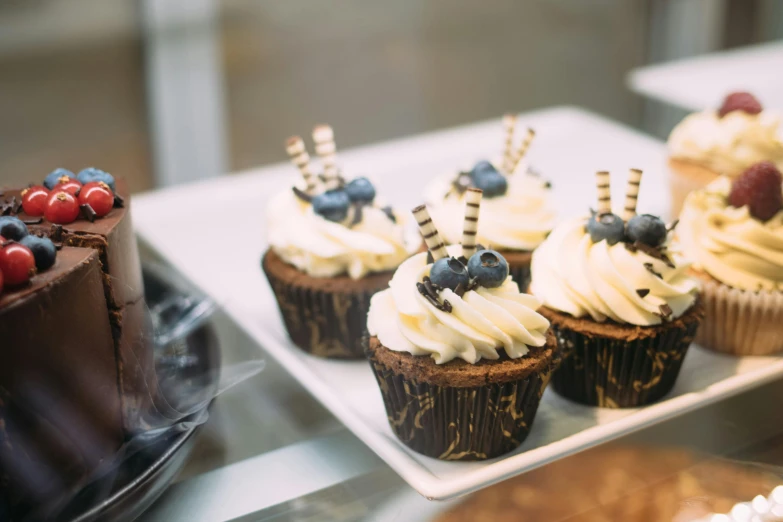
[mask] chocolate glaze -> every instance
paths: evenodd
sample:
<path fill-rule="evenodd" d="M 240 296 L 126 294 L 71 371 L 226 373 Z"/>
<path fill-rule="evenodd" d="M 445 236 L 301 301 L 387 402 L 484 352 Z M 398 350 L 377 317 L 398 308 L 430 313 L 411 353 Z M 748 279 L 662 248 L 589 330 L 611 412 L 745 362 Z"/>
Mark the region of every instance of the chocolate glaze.
<path fill-rule="evenodd" d="M 17 516 L 32 506 L 56 497 L 115 453 L 125 440 L 114 343 L 104 294 L 101 268 L 97 252 L 87 249 L 66 247 L 59 251 L 53 268 L 33 277 L 31 283 L 20 289 L 6 289 L 0 297 L 0 497 Z"/>

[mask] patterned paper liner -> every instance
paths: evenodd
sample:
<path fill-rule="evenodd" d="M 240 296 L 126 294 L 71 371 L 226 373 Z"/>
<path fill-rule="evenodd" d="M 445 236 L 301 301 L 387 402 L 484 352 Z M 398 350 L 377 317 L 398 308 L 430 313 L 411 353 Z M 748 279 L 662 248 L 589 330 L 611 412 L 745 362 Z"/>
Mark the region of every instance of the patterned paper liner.
<path fill-rule="evenodd" d="M 518 447 L 529 434 L 543 393 L 549 381 L 551 373 L 534 373 L 523 379 L 504 383 L 491 383 L 476 387 L 447 387 L 411 379 L 388 368 L 377 360 L 368 351 L 368 357 L 381 391 L 390 426 L 400 440 L 412 450 L 427 456 L 444 460 L 472 461 L 490 459 L 512 451 Z"/>
<path fill-rule="evenodd" d="M 366 328 L 366 319 L 369 309 L 371 297 L 388 286 L 388 280 L 376 287 L 348 293 L 311 288 L 288 283 L 272 275 L 262 262 L 263 268 L 277 301 L 286 328 L 291 339 L 299 348 L 313 355 L 327 358 L 348 359 L 357 359 L 364 358 L 362 338 Z"/>
<path fill-rule="evenodd" d="M 553 375 L 552 384 L 555 391 L 563 397 L 583 404 L 609 408 L 636 407 L 652 403 L 667 394 L 673 388 L 688 349 L 693 340 L 700 322 L 696 320 L 677 327 L 667 328 L 655 336 L 629 341 L 592 336 L 552 324 L 559 345 L 565 353 L 565 358 Z"/>
<path fill-rule="evenodd" d="M 783 351 L 783 291 L 770 291 L 752 292 L 733 288 L 713 280 L 705 280 L 702 289 L 702 301 L 705 307 L 705 319 L 696 337 L 696 342 L 706 348 L 720 353 L 741 356 L 755 355 L 759 356 L 776 354 Z"/>

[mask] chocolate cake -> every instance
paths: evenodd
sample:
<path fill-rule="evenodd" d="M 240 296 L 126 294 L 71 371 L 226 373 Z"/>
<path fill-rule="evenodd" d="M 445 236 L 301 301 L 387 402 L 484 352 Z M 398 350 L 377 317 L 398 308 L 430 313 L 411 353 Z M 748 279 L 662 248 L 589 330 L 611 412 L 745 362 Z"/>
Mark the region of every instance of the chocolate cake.
<path fill-rule="evenodd" d="M 82 204 L 75 220 L 60 220 L 63 214 L 49 213 L 31 203 L 28 192 L 45 188 L 0 190 L 0 214 L 23 221 L 30 236 L 50 239 L 59 250 L 53 267 L 35 272 L 24 284 L 0 286 L 0 519 L 3 501 L 16 514 L 66 491 L 76 482 L 89 476 L 134 434 L 150 428 L 156 391 L 151 330 L 146 311 L 140 263 L 130 216 L 130 195 L 125 183 L 97 170 L 111 180 L 111 189 L 104 183 L 98 190 L 112 195 L 113 206 L 94 209 L 78 196 L 95 183 L 77 186 L 70 196 L 62 195 L 56 203 Z M 52 187 L 50 197 L 56 197 L 58 190 Z"/>

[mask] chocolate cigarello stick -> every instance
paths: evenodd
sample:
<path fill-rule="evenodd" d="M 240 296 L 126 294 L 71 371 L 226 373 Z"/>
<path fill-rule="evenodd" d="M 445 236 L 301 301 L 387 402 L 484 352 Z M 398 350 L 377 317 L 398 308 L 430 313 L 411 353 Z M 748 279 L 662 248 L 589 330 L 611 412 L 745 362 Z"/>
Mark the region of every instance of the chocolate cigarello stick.
<path fill-rule="evenodd" d="M 462 255 L 468 259 L 477 251 L 476 239 L 478 228 L 478 221 L 480 208 L 480 204 L 482 197 L 482 190 L 474 188 L 469 188 L 466 192 L 466 202 L 462 240 Z"/>
<path fill-rule="evenodd" d="M 599 171 L 596 175 L 596 181 L 598 201 L 597 211 L 599 216 L 605 214 L 611 213 L 610 175 L 608 171 Z"/>
<path fill-rule="evenodd" d="M 535 131 L 531 128 L 527 128 L 527 133 L 514 155 L 511 168 L 510 173 L 514 172 L 523 158 L 527 152 L 530 146 L 535 135 Z"/>
<path fill-rule="evenodd" d="M 630 169 L 627 184 L 625 203 L 623 217 L 624 221 L 628 221 L 636 215 L 637 202 L 642 175 L 642 171 L 638 169 Z"/>
<path fill-rule="evenodd" d="M 511 170 L 513 166 L 513 140 L 517 119 L 515 114 L 508 113 L 504 115 L 502 121 L 505 134 L 505 141 L 503 161 L 503 169 L 506 174 L 511 174 Z"/>
<path fill-rule="evenodd" d="M 336 160 L 336 148 L 333 130 L 329 125 L 319 125 L 314 128 L 313 134 L 313 138 L 315 142 L 315 149 L 323 164 L 325 185 L 325 190 L 332 190 L 339 187 L 339 175 Z"/>
<path fill-rule="evenodd" d="M 434 261 L 448 256 L 445 245 L 432 220 L 425 206 L 421 205 L 413 209 L 412 211 L 428 249 L 432 255 Z"/>
<path fill-rule="evenodd" d="M 286 142 L 286 150 L 292 163 L 298 168 L 306 183 L 305 193 L 312 194 L 316 186 L 316 179 L 311 170 L 309 164 L 310 158 L 302 138 L 298 136 L 292 136 Z"/>

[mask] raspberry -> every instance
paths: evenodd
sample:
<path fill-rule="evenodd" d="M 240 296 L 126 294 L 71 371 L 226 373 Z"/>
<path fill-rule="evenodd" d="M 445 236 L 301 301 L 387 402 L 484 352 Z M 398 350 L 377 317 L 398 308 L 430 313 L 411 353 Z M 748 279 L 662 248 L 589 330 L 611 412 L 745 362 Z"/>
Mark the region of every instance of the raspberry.
<path fill-rule="evenodd" d="M 738 208 L 747 205 L 752 216 L 762 221 L 767 221 L 777 214 L 783 207 L 783 177 L 778 169 L 772 162 L 764 161 L 751 166 L 734 181 L 729 196 L 729 203 L 733 206 Z"/>
<path fill-rule="evenodd" d="M 721 118 L 730 112 L 739 110 L 751 114 L 757 114 L 762 111 L 762 107 L 760 103 L 752 94 L 745 92 L 736 92 L 728 95 L 719 110 L 718 113 Z"/>

